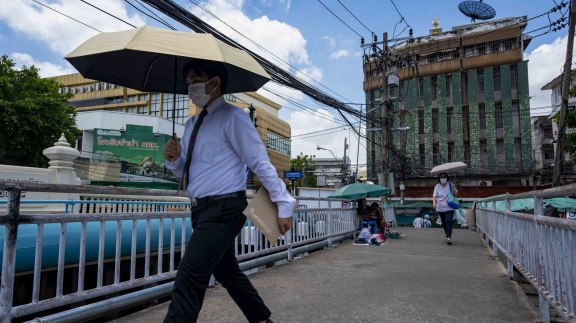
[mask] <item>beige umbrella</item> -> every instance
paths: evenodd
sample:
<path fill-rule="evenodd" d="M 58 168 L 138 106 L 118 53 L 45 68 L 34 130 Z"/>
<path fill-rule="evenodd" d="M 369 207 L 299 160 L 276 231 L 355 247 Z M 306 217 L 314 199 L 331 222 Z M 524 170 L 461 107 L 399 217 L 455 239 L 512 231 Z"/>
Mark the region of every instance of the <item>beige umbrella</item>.
<path fill-rule="evenodd" d="M 209 34 L 181 32 L 146 26 L 140 28 L 117 32 L 101 33 L 93 37 L 82 44 L 65 57 L 84 77 L 91 79 L 118 85 L 146 92 L 154 92 L 188 94 L 187 87 L 184 77 L 181 72 L 185 64 L 192 60 L 200 60 L 220 62 L 228 74 L 229 81 L 224 93 L 233 93 L 255 91 L 265 84 L 271 78 L 254 58 L 244 51 L 226 44 Z"/>
<path fill-rule="evenodd" d="M 461 169 L 468 167 L 468 165 L 462 162 L 448 162 L 450 163 L 445 163 L 434 167 L 429 173 L 434 174 L 444 172 L 453 171 Z"/>

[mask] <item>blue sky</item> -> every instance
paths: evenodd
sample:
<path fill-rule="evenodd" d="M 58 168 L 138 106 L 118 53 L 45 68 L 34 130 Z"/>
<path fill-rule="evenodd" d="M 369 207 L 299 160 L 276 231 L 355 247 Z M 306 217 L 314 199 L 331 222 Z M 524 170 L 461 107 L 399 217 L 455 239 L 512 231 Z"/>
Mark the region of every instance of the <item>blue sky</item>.
<path fill-rule="evenodd" d="M 201 3 L 213 13 L 283 60 L 319 82 L 316 86 L 346 102 L 363 102 L 360 37 L 336 18 L 318 0 L 219 0 L 195 1 Z M 20 65 L 37 65 L 44 76 L 75 72 L 63 58 L 65 54 L 97 32 L 81 24 L 42 7 L 30 0 L 0 0 L 0 54 L 6 54 Z M 278 98 L 263 89 L 259 92 L 284 105 L 280 116 L 291 124 L 293 136 L 339 127 L 321 136 L 293 138 L 293 156 L 301 152 L 322 157 L 331 157 L 330 151 L 316 151 L 316 144 L 331 149 L 338 157 L 342 156 L 344 137 L 348 137 L 351 149 L 348 153 L 355 162 L 357 140 L 349 129 L 344 129 L 335 110 L 323 107 L 299 93 L 269 83 L 266 87 L 282 93 L 315 110 L 316 116 Z M 525 59 L 529 59 L 529 74 L 532 108 L 550 105 L 550 93 L 538 91 L 541 86 L 560 74 L 565 54 L 567 27 L 560 31 L 535 38 L 525 52 Z M 345 10 L 342 3 L 380 39 L 385 31 L 391 36 L 397 24 L 396 34 L 407 26 L 400 19 L 390 0 L 321 0 L 325 5 L 368 41 L 371 33 Z M 446 0 L 431 1 L 427 0 L 395 0 L 399 10 L 413 29 L 415 37 L 427 35 L 433 19 L 437 17 L 443 30 L 450 30 L 452 26 L 466 24 L 470 22 L 457 8 L 460 1 Z M 77 0 L 38 0 L 83 22 L 103 31 L 117 31 L 133 28 Z M 496 18 L 526 15 L 530 18 L 546 12 L 555 5 L 553 1 L 491 0 L 486 2 L 496 9 Z M 135 10 L 123 0 L 87 0 L 98 6 L 137 26 L 158 24 Z M 176 0 L 180 4 L 196 13 L 231 37 L 248 46 L 246 40 L 226 27 L 188 0 Z M 548 17 L 544 16 L 530 21 L 525 32 L 548 25 Z M 360 152 L 360 164 L 366 159 L 362 146 Z M 561 17 L 561 13 L 550 14 L 552 21 Z M 408 36 L 407 28 L 401 36 Z M 178 24 L 179 30 L 187 30 Z M 136 5 L 136 0 L 129 0 Z"/>

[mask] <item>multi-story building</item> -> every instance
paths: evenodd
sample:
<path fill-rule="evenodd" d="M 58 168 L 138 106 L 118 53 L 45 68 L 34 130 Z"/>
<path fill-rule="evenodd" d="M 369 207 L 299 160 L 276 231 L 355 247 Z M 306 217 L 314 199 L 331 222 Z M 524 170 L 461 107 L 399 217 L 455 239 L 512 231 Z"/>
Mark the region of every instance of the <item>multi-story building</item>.
<path fill-rule="evenodd" d="M 541 90 L 551 90 L 551 112 L 549 116 L 553 141 L 552 153 L 555 155 L 558 148 L 556 141 L 558 134 L 558 124 L 557 119 L 560 113 L 562 96 L 562 82 L 563 74 L 561 74 L 542 87 Z M 564 154 L 564 165 L 563 170 L 565 174 L 572 174 L 574 171 L 574 163 L 572 162 L 571 155 L 566 152 Z M 568 113 L 574 110 L 576 106 L 576 98 L 572 97 L 568 99 Z M 576 72 L 572 71 L 570 87 L 576 86 Z M 565 128 L 565 134 L 576 134 L 576 129 L 572 128 Z"/>
<path fill-rule="evenodd" d="M 342 158 L 314 158 L 313 160 L 315 167 L 313 174 L 317 176 L 317 186 L 321 187 L 338 188 L 352 181 L 353 178 L 349 171 L 351 165 L 351 161 L 349 157 L 346 157 L 346 161 Z"/>
<path fill-rule="evenodd" d="M 83 133 L 78 139 L 77 148 L 81 151 L 82 157 L 89 162 L 116 159 L 122 163 L 121 172 L 136 170 L 143 176 L 148 171 L 143 168 L 150 169 L 149 164 L 153 162 L 155 169 L 162 169 L 163 159 L 162 148 L 172 135 L 172 127 L 174 95 L 163 93 L 147 93 L 107 83 L 86 79 L 77 73 L 52 78 L 61 84 L 60 92 L 74 94 L 70 101 L 78 113 L 78 123 Z M 279 118 L 280 105 L 256 93 L 224 94 L 225 99 L 251 115 L 272 162 L 281 177 L 284 170 L 290 170 L 291 132 L 290 125 Z M 191 103 L 186 95 L 176 95 L 176 105 L 175 114 L 177 135 L 182 135 L 183 125 L 188 117 L 197 113 L 198 108 Z M 134 147 L 111 145 L 120 142 L 140 143 L 144 138 L 147 146 L 141 148 L 136 154 Z M 111 178 L 108 173 L 101 170 L 101 174 L 93 174 L 92 179 Z M 141 154 L 144 148 L 146 154 Z M 83 169 L 93 169 L 87 166 Z"/>
<path fill-rule="evenodd" d="M 527 185 L 533 170 L 527 61 L 523 60 L 523 51 L 531 40 L 522 34 L 527 22 L 527 17 L 515 17 L 453 27 L 451 31 L 444 32 L 434 24 L 430 35 L 411 39 L 402 44 L 390 47 L 388 58 L 400 62 L 397 72 L 400 82 L 399 86 L 391 91 L 390 96 L 397 98 L 388 116 L 390 125 L 388 129 L 393 145 L 389 145 L 389 156 L 402 155 L 402 158 L 391 158 L 391 163 L 409 163 L 410 172 L 403 178 L 407 185 L 425 185 L 433 180 L 428 172 L 436 165 L 447 162 L 462 161 L 468 164 L 469 168 L 465 170 L 467 185 Z M 364 67 L 365 80 L 364 85 L 369 122 L 367 128 L 377 130 L 368 133 L 368 180 L 377 181 L 380 168 L 380 127 L 381 87 L 383 75 L 376 59 L 366 56 Z M 398 132 L 390 130 L 410 127 L 403 139 Z"/>

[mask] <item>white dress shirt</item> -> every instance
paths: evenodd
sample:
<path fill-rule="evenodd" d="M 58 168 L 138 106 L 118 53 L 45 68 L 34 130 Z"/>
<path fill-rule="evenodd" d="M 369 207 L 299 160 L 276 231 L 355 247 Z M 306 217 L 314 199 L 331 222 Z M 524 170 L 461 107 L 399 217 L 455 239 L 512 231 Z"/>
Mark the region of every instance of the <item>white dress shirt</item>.
<path fill-rule="evenodd" d="M 257 176 L 269 193 L 271 200 L 277 204 L 279 217 L 284 218 L 291 217 L 296 200 L 288 194 L 284 182 L 279 178 L 275 169 L 271 163 L 260 137 L 248 115 L 242 110 L 228 103 L 221 97 L 213 102 L 206 108 L 208 112 L 199 128 L 192 154 L 187 189 L 187 194 L 191 199 L 230 193 L 245 190 L 247 165 Z M 166 161 L 165 165 L 173 174 L 179 177 L 183 176 L 187 150 L 193 128 L 199 115 L 195 115 L 187 121 L 182 139 L 180 143 L 182 149 L 179 157 L 173 162 Z"/>

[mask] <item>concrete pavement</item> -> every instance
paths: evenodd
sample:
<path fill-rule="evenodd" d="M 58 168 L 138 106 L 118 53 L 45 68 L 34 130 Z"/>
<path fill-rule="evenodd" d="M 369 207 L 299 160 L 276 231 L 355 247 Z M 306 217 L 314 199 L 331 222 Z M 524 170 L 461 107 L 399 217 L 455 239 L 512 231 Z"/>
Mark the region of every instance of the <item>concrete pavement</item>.
<path fill-rule="evenodd" d="M 532 322 L 538 321 L 538 316 L 529 306 L 521 289 L 507 277 L 505 268 L 496 258 L 492 257 L 476 232 L 465 230 L 455 230 L 453 236 L 454 243 L 451 247 L 444 244 L 442 229 L 424 229 L 400 228 L 405 236 L 380 247 L 372 246 L 356 246 L 349 241 L 329 250 L 315 253 L 284 265 L 269 269 L 251 276 L 251 280 L 273 313 L 272 318 L 275 322 Z M 246 322 L 245 318 L 221 286 L 207 291 L 199 322 Z M 146 322 L 150 323 L 161 322 L 166 312 L 168 302 L 114 321 L 118 323 Z"/>

